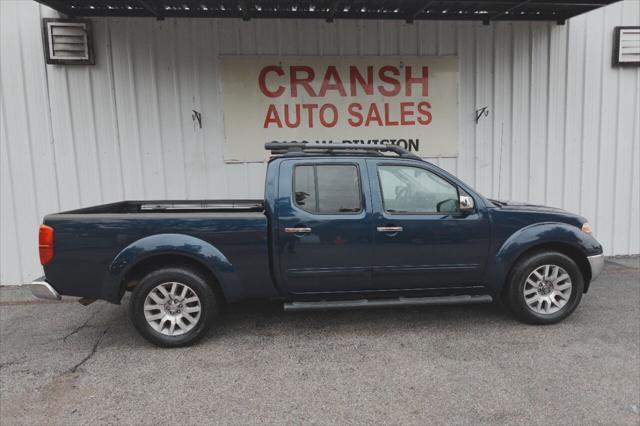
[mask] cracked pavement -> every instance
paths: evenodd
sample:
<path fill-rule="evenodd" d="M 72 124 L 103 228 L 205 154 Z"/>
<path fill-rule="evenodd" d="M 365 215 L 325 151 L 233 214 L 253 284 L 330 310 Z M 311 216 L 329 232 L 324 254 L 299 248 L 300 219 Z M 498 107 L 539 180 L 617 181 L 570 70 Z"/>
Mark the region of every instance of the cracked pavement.
<path fill-rule="evenodd" d="M 638 258 L 612 259 L 573 315 L 558 325 L 539 327 L 519 323 L 502 310 L 489 305 L 284 314 L 278 305 L 244 305 L 226 309 L 217 325 L 201 343 L 189 348 L 159 349 L 143 340 L 129 323 L 126 300 L 120 307 L 99 301 L 85 308 L 70 298 L 59 302 L 35 302 L 24 288 L 0 287 L 0 424 L 119 424 L 272 423 L 535 424 L 640 424 L 640 266 Z"/>

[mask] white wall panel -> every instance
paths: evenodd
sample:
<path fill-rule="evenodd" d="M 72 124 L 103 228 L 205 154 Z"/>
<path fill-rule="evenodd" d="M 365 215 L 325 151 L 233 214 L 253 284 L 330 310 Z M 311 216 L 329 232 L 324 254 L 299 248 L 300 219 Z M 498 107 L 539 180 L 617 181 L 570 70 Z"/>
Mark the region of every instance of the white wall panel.
<path fill-rule="evenodd" d="M 607 254 L 640 253 L 640 73 L 638 68 L 611 68 L 612 27 L 640 24 L 640 1 L 627 0 L 573 19 L 562 27 L 551 23 L 494 23 L 490 26 L 464 22 L 337 21 L 331 24 L 322 21 L 175 19 L 93 19 L 96 66 L 44 66 L 39 19 L 57 13 L 30 1 L 0 1 L 0 110 L 1 166 L 0 251 L 0 283 L 13 284 L 28 281 L 41 272 L 37 259 L 37 227 L 45 213 L 123 199 L 261 197 L 266 163 L 225 164 L 221 156 L 224 131 L 218 61 L 219 55 L 458 55 L 460 63 L 459 102 L 459 157 L 428 159 L 466 180 L 486 195 L 552 205 L 581 213 L 590 219 Z M 474 123 L 474 110 L 487 106 L 490 115 Z M 202 115 L 202 128 L 193 120 L 194 110 Z"/>

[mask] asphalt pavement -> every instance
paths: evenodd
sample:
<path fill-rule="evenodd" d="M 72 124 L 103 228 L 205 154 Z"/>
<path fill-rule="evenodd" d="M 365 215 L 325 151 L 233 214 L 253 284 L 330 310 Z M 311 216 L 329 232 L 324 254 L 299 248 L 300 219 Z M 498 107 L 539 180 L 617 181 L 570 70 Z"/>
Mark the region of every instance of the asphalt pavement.
<path fill-rule="evenodd" d="M 545 327 L 521 324 L 504 311 L 491 305 L 303 313 L 284 313 L 279 305 L 241 305 L 226 310 L 208 336 L 194 347 L 162 350 L 144 341 L 129 323 L 126 301 L 121 306 L 98 302 L 84 308 L 73 299 L 51 302 L 34 300 L 24 288 L 0 287 L 0 424 L 198 424 L 202 423 L 253 424 L 313 423 L 322 424 L 518 424 L 529 425 L 640 424 L 640 265 L 637 257 L 608 261 L 604 272 L 573 315 L 560 324 Z"/>

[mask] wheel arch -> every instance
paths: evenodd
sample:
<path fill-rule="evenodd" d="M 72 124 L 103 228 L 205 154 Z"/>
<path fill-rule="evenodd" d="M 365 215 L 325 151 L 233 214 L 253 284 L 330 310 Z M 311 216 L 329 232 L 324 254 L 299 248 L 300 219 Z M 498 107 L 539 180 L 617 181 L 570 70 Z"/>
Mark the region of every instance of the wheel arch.
<path fill-rule="evenodd" d="M 155 268 L 166 265 L 182 265 L 192 267 L 197 269 L 210 278 L 225 301 L 230 301 L 234 299 L 235 295 L 241 293 L 240 281 L 231 262 L 215 247 L 207 242 L 192 236 L 180 234 L 159 234 L 140 239 L 129 245 L 120 252 L 109 266 L 109 278 L 107 282 L 109 288 L 105 289 L 110 294 L 111 298 L 119 302 L 128 287 L 133 287 L 141 275 Z"/>
<path fill-rule="evenodd" d="M 556 251 L 569 257 L 577 264 L 583 276 L 585 287 L 585 293 L 588 289 L 591 279 L 591 268 L 588 261 L 587 256 L 602 253 L 602 246 L 592 237 L 574 226 L 564 223 L 546 222 L 528 226 L 517 231 L 508 238 L 501 246 L 496 255 L 493 267 L 493 281 L 498 292 L 503 292 L 510 274 L 516 264 L 524 257 L 540 251 Z"/>
<path fill-rule="evenodd" d="M 121 298 L 127 290 L 132 290 L 144 276 L 153 271 L 168 266 L 177 267 L 181 267 L 197 271 L 205 278 L 216 294 L 226 304 L 223 290 L 215 273 L 205 264 L 201 260 L 181 254 L 158 254 L 144 258 L 138 262 L 124 274 L 121 280 L 119 289 Z"/>

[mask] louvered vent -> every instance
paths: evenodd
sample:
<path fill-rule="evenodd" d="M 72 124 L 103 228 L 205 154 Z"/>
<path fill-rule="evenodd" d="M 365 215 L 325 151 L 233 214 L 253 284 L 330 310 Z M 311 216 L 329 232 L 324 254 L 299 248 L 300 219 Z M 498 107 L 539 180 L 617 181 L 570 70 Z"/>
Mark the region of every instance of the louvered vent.
<path fill-rule="evenodd" d="M 640 66 L 640 27 L 615 27 L 614 40 L 613 64 L 620 66 Z"/>
<path fill-rule="evenodd" d="M 57 19 L 45 18 L 43 21 L 43 35 L 45 42 L 45 54 L 47 64 L 94 64 L 91 31 L 91 24 L 89 20 L 66 19 Z"/>

